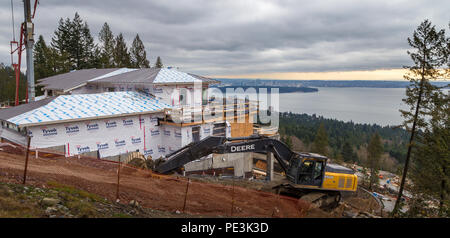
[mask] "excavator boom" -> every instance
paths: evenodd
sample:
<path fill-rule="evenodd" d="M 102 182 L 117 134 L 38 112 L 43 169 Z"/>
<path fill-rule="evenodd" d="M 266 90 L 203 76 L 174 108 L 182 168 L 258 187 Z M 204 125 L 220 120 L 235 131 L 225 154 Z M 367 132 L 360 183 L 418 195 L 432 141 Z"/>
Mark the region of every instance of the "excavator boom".
<path fill-rule="evenodd" d="M 280 141 L 262 136 L 239 137 L 233 138 L 229 138 L 217 136 L 210 136 L 197 142 L 193 142 L 166 156 L 166 161 L 156 168 L 156 171 L 160 173 L 167 173 L 181 167 L 190 162 L 213 153 L 220 154 L 231 153 L 254 152 L 272 152 L 282 168 L 287 171 L 289 163 L 295 153 L 289 149 L 287 145 Z"/>

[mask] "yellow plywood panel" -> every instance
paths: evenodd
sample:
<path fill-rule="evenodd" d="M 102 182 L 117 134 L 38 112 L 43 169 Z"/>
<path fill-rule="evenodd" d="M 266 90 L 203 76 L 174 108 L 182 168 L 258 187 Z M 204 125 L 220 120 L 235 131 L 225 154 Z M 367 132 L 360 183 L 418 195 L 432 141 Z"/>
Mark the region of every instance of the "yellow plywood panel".
<path fill-rule="evenodd" d="M 254 124 L 246 122 L 248 123 L 230 123 L 231 125 L 231 136 L 234 137 L 240 137 L 249 136 L 253 134 L 253 125 Z"/>

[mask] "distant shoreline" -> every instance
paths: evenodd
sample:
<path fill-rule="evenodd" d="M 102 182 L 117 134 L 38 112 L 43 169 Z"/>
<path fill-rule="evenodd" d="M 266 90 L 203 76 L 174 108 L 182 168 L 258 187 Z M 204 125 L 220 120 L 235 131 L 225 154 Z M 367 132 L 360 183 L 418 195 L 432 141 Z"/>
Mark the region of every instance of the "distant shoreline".
<path fill-rule="evenodd" d="M 280 93 L 282 88 L 290 88 L 283 92 L 294 92 L 303 91 L 303 89 L 295 90 L 292 88 L 313 88 L 317 89 L 317 91 L 314 91 L 307 89 L 303 92 L 318 92 L 317 87 L 357 88 L 405 88 L 411 84 L 407 81 L 386 81 L 364 80 L 277 80 L 255 79 L 234 79 L 220 78 L 216 79 L 222 83 L 218 87 L 244 87 L 242 88 L 253 87 L 280 88 Z M 450 82 L 446 81 L 433 81 L 432 84 L 441 87 L 447 86 Z M 292 89 L 293 91 L 288 91 Z"/>
<path fill-rule="evenodd" d="M 249 88 L 254 88 L 258 93 L 259 91 L 259 89 L 264 88 L 268 89 L 268 93 L 270 93 L 270 89 L 275 88 L 279 89 L 279 93 L 287 93 L 300 92 L 305 93 L 318 92 L 319 90 L 318 88 L 306 87 L 287 87 L 267 86 L 241 86 L 235 85 L 237 86 L 230 86 L 218 87 L 214 87 L 219 89 L 224 93 L 226 92 L 226 88 L 233 88 L 231 89 L 241 88 L 245 91 L 246 90 Z"/>

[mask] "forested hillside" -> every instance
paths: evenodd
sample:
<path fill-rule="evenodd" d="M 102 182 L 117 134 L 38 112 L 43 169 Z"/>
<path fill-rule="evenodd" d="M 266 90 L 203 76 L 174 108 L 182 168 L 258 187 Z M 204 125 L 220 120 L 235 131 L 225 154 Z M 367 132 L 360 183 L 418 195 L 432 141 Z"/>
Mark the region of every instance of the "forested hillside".
<path fill-rule="evenodd" d="M 9 100 L 11 104 L 12 105 L 13 105 L 15 98 L 15 75 L 14 70 L 12 67 L 6 66 L 2 63 L 0 63 L 0 103 L 4 103 L 8 101 Z M 25 98 L 26 86 L 26 77 L 22 72 L 21 74 L 19 84 L 20 88 L 19 93 L 19 99 L 22 100 Z"/>
<path fill-rule="evenodd" d="M 354 153 L 364 147 L 368 144 L 372 135 L 378 133 L 383 141 L 384 151 L 397 160 L 397 162 L 403 163 L 406 155 L 406 145 L 408 137 L 408 133 L 404 129 L 389 127 L 387 126 L 383 127 L 373 124 L 358 124 L 351 122 L 345 122 L 334 119 L 327 119 L 320 116 L 303 114 L 285 113 L 280 113 L 280 133 L 284 141 L 291 145 L 292 141 L 286 136 L 295 136 L 304 143 L 306 147 L 310 147 L 314 141 L 320 125 L 323 124 L 328 138 L 329 156 L 333 158 L 339 157 L 346 152 L 344 148 L 350 146 L 355 150 Z M 362 158 L 355 157 L 355 162 L 361 162 Z M 343 146 L 347 143 L 347 146 Z"/>

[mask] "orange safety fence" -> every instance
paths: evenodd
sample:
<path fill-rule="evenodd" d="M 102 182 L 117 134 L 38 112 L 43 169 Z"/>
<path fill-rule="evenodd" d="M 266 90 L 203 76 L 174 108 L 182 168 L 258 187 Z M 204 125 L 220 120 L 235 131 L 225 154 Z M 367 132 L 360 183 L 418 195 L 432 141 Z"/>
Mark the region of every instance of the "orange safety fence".
<path fill-rule="evenodd" d="M 222 184 L 205 181 L 199 181 L 185 177 L 159 174 L 152 171 L 127 164 L 120 163 L 120 173 L 118 161 L 105 160 L 87 156 L 64 157 L 64 153 L 48 150 L 38 149 L 39 163 L 37 163 L 34 156 L 30 157 L 31 167 L 55 161 L 65 161 L 54 166 L 60 166 L 59 170 L 51 171 L 44 166 L 38 171 L 34 170 L 32 176 L 38 176 L 36 172 L 51 173 L 55 175 L 51 179 L 58 179 L 58 176 L 68 176 L 82 180 L 88 179 L 87 182 L 73 182 L 67 178 L 61 179 L 68 183 L 72 182 L 83 189 L 91 190 L 111 199 L 119 198 L 122 203 L 133 200 L 138 201 L 142 206 L 154 209 L 205 216 L 240 217 L 304 217 L 310 206 L 309 203 L 295 198 L 238 186 L 239 179 L 230 180 L 231 184 Z M 26 150 L 22 147 L 22 156 Z M 20 155 L 16 149 L 14 153 Z M 9 153 L 8 149 L 3 151 Z"/>

